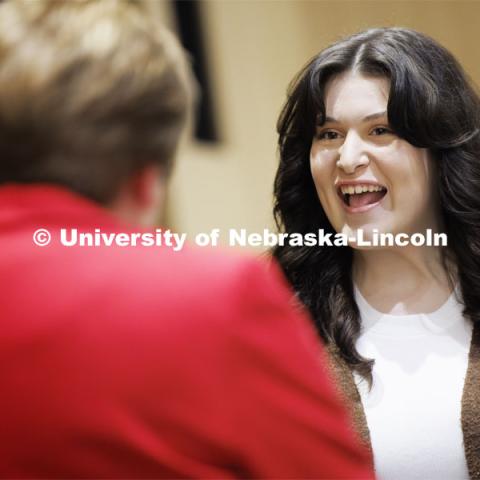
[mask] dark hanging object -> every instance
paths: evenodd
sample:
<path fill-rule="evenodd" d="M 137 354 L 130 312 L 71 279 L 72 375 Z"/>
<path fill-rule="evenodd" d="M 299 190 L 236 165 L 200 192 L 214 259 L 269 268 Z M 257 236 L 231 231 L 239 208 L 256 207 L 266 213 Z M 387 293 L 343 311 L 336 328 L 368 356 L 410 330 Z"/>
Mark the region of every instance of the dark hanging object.
<path fill-rule="evenodd" d="M 202 31 L 202 19 L 200 14 L 201 2 L 197 0 L 173 0 L 172 2 L 177 19 L 178 33 L 181 41 L 185 49 L 189 51 L 193 59 L 193 69 L 200 86 L 201 92 L 199 105 L 198 105 L 195 128 L 195 135 L 198 140 L 211 142 L 218 141 L 218 136 L 214 114 L 212 99 L 211 89 L 207 72 L 208 71 Z"/>

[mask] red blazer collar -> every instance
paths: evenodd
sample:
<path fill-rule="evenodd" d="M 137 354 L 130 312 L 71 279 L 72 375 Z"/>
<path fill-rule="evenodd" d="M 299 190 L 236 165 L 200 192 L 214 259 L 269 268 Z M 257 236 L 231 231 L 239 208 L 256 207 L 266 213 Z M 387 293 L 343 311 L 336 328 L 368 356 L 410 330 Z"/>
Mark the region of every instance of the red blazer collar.
<path fill-rule="evenodd" d="M 79 221 L 102 225 L 120 226 L 121 222 L 115 218 L 113 214 L 100 204 L 60 186 L 39 183 L 25 184 L 12 183 L 0 185 L 0 225 L 26 218 L 42 220 L 55 219 L 72 223 Z"/>

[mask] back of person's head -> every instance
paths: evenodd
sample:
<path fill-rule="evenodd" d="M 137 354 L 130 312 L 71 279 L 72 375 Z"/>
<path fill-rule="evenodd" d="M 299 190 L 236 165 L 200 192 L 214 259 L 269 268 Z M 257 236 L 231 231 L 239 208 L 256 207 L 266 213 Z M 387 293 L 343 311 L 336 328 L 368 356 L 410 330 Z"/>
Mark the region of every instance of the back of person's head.
<path fill-rule="evenodd" d="M 125 181 L 146 166 L 155 164 L 168 173 L 189 114 L 193 95 L 193 82 L 183 51 L 172 34 L 156 21 L 149 2 L 126 0 L 79 0 L 65 1 L 43 0 L 16 0 L 1 3 L 0 10 L 0 183 L 51 183 L 60 185 L 104 204 L 111 202 Z"/>

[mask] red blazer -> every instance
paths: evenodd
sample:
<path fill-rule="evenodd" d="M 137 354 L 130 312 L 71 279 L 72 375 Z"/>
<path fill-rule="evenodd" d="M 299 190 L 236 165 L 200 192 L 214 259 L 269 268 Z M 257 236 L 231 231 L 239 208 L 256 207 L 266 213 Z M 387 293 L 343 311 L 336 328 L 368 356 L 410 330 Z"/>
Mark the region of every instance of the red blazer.
<path fill-rule="evenodd" d="M 59 228 L 76 228 L 84 232 L 96 227 L 106 231 L 126 231 L 106 211 L 80 197 L 56 187 L 11 185 L 0 187 L 0 477 L 97 478 L 158 478 L 162 477 L 227 478 L 263 477 L 372 478 L 366 458 L 350 434 L 343 409 L 339 404 L 323 368 L 324 355 L 307 321 L 289 306 L 290 293 L 277 271 L 268 271 L 257 260 L 229 257 L 192 247 L 176 252 L 164 247 L 67 247 L 59 245 Z M 50 230 L 52 243 L 41 248 L 33 243 L 32 235 L 39 227 Z"/>

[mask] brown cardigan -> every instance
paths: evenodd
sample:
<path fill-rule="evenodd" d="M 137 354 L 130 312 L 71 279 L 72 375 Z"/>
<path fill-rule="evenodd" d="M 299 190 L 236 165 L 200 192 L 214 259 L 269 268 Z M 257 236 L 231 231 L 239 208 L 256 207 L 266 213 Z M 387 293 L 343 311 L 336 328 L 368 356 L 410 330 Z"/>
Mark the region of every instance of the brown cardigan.
<path fill-rule="evenodd" d="M 469 361 L 462 399 L 462 427 L 467 464 L 471 480 L 480 480 L 480 325 L 475 325 L 473 332 L 469 356 Z M 373 466 L 373 455 L 368 427 L 359 392 L 356 387 L 351 369 L 340 356 L 336 347 L 331 345 L 327 347 L 334 375 L 340 391 L 351 411 L 353 422 L 361 438 L 364 442 L 371 455 L 371 461 Z"/>

